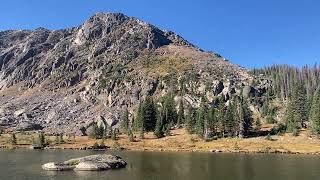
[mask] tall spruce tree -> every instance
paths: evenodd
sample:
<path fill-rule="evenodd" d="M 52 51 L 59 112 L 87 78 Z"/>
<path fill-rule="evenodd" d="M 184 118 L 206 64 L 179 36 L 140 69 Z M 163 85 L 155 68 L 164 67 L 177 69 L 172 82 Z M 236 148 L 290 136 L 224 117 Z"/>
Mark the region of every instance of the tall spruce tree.
<path fill-rule="evenodd" d="M 163 108 L 164 124 L 170 124 L 168 123 L 175 124 L 177 123 L 177 111 L 176 113 L 174 98 L 173 100 L 174 95 L 171 91 L 170 93 L 163 97 Z"/>
<path fill-rule="evenodd" d="M 135 131 L 139 131 L 141 130 L 141 126 L 143 126 L 143 119 L 144 113 L 142 108 L 143 104 L 144 103 L 140 101 L 139 106 L 137 112 L 136 119 L 135 117 L 133 124 L 134 122 L 134 129 Z"/>
<path fill-rule="evenodd" d="M 10 139 L 11 146 L 12 145 L 16 145 L 17 144 L 17 140 L 16 135 L 15 133 L 12 133 Z"/>
<path fill-rule="evenodd" d="M 156 120 L 156 109 L 153 98 L 151 96 L 147 96 L 142 108 L 142 109 L 144 112 L 142 117 L 143 119 L 144 130 L 149 131 L 153 131 L 155 130 Z"/>
<path fill-rule="evenodd" d="M 252 112 L 249 107 L 247 101 L 244 99 L 239 99 L 237 107 L 237 114 L 238 131 L 238 135 L 241 139 L 242 138 L 249 135 L 249 134 L 252 129 L 253 118 L 252 117 Z"/>
<path fill-rule="evenodd" d="M 202 104 L 198 109 L 196 115 L 196 133 L 197 133 L 199 137 L 203 138 L 204 136 L 204 126 L 206 115 L 206 110 L 204 105 Z"/>
<path fill-rule="evenodd" d="M 292 93 L 287 104 L 285 115 L 285 120 L 287 127 L 287 131 L 292 133 L 295 135 L 297 135 L 301 127 L 304 127 L 305 122 L 308 118 L 307 109 L 306 111 L 307 106 L 307 102 L 305 90 L 302 84 L 300 83 L 296 83 L 295 85 Z"/>
<path fill-rule="evenodd" d="M 40 147 L 44 147 L 46 143 L 45 140 L 45 136 L 43 132 L 40 132 L 38 138 L 38 146 Z"/>
<path fill-rule="evenodd" d="M 121 124 L 121 128 L 124 132 L 128 134 L 129 126 L 129 113 L 127 108 L 124 112 L 124 115 L 123 113 Z"/>
<path fill-rule="evenodd" d="M 160 112 L 157 113 L 157 118 L 156 125 L 154 133 L 157 138 L 160 138 L 164 136 L 164 130 L 163 117 L 163 113 L 160 109 Z"/>
<path fill-rule="evenodd" d="M 196 122 L 195 119 L 195 115 L 194 108 L 192 108 L 191 105 L 188 109 L 188 112 L 186 116 L 186 124 L 185 122 L 186 129 L 190 134 L 194 133 L 194 127 Z"/>
<path fill-rule="evenodd" d="M 221 137 L 225 137 L 226 129 L 226 125 L 225 110 L 225 105 L 222 100 L 221 102 L 220 100 L 217 111 L 218 127 L 219 130 L 221 135 L 223 136 Z"/>
<path fill-rule="evenodd" d="M 225 130 L 228 134 L 228 135 L 232 137 L 233 136 L 236 134 L 236 129 L 235 114 L 236 108 L 235 103 L 230 101 L 229 106 L 228 104 L 227 109 L 225 115 Z"/>
<path fill-rule="evenodd" d="M 318 88 L 314 94 L 312 103 L 310 111 L 309 120 L 311 124 L 311 128 L 310 126 L 311 131 L 315 134 L 320 134 L 320 88 Z"/>
<path fill-rule="evenodd" d="M 216 134 L 217 128 L 217 119 L 218 121 L 217 113 L 216 109 L 212 107 L 210 107 L 210 109 L 208 111 L 207 116 L 205 120 L 204 129 L 204 138 L 207 139 L 205 138 L 210 138 L 212 136 Z"/>
<path fill-rule="evenodd" d="M 178 125 L 183 124 L 185 119 L 184 114 L 184 107 L 183 102 L 181 99 L 179 105 L 178 118 L 177 123 Z"/>

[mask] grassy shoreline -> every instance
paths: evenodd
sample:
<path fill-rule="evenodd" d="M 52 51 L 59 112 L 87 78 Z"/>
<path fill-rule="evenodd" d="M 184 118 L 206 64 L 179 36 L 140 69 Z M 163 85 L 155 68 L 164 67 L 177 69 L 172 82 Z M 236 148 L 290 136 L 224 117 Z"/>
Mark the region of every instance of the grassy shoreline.
<path fill-rule="evenodd" d="M 306 131 L 302 131 L 299 136 L 295 137 L 289 134 L 285 134 L 280 136 L 276 135 L 271 137 L 269 140 L 264 137 L 255 137 L 243 139 L 235 138 L 224 138 L 207 142 L 198 138 L 196 135 L 190 135 L 183 129 L 171 130 L 171 136 L 158 139 L 154 137 L 153 133 L 146 133 L 145 138 L 142 140 L 135 138 L 136 142 L 129 142 L 127 135 L 119 135 L 117 142 L 107 138 L 103 143 L 106 145 L 107 149 L 119 149 L 131 151 L 153 151 L 176 152 L 201 152 L 234 153 L 273 153 L 296 154 L 320 154 L 320 140 L 314 137 L 310 137 Z M 65 149 L 84 150 L 89 149 L 96 143 L 100 144 L 102 140 L 91 139 L 85 136 L 72 138 L 64 137 L 65 143 L 61 144 L 54 144 L 55 137 L 51 136 L 46 138 L 50 141 L 50 145 L 44 149 Z M 31 139 L 36 134 L 17 134 L 17 145 L 13 146 L 7 143 L 10 137 L 10 134 L 4 134 L 0 136 L 0 148 L 29 148 L 32 146 Z"/>

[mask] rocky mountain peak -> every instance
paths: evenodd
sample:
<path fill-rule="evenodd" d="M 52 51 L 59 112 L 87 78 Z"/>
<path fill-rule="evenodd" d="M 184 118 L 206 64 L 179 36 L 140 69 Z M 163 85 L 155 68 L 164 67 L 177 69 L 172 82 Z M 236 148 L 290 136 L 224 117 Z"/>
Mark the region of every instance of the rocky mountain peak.
<path fill-rule="evenodd" d="M 216 54 L 202 51 L 195 46 L 173 32 L 160 29 L 150 24 L 133 17 L 129 17 L 120 13 L 97 13 L 80 26 L 61 30 L 49 30 L 41 27 L 35 30 L 12 30 L 0 32 L 0 111 L 3 106 L 3 116 L 6 121 L 20 124 L 24 122 L 41 124 L 50 132 L 56 131 L 57 127 L 62 127 L 61 130 L 67 132 L 69 127 L 74 127 L 72 131 L 78 130 L 77 128 L 85 127 L 98 117 L 102 117 L 112 124 L 116 124 L 120 118 L 121 110 L 129 108 L 131 115 L 140 100 L 148 96 L 160 97 L 173 90 L 179 91 L 183 82 L 188 93 L 183 99 L 192 106 L 196 106 L 203 96 L 212 101 L 219 96 L 227 98 L 233 93 L 240 92 L 238 88 L 246 83 L 240 83 L 243 79 L 250 78 L 245 70 L 225 60 Z M 14 112 L 25 108 L 25 115 L 14 116 Z M 232 83 L 225 80 L 232 78 Z M 9 89 L 18 90 L 13 92 Z"/>

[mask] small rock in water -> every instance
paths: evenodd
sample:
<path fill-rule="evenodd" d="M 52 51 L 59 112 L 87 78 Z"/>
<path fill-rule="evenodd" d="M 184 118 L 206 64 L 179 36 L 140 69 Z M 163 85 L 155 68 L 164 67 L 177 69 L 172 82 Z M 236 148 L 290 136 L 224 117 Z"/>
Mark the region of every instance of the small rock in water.
<path fill-rule="evenodd" d="M 84 171 L 99 171 L 103 170 L 116 169 L 123 168 L 128 164 L 118 156 L 115 156 L 107 154 L 101 154 L 99 155 L 93 155 L 69 160 L 61 163 L 50 162 L 43 165 L 42 166 L 43 170 L 54 171 L 65 171 L 69 170 Z"/>

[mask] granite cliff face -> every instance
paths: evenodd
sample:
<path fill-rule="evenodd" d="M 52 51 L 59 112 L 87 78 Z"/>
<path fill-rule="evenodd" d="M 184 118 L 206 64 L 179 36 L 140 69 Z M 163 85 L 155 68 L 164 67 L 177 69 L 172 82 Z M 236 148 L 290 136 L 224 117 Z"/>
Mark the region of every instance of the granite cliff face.
<path fill-rule="evenodd" d="M 232 94 L 239 93 L 241 88 L 246 86 L 245 94 L 264 93 L 264 89 L 268 84 L 267 80 L 259 81 L 259 87 L 250 86 L 254 78 L 248 74 L 247 70 L 231 63 L 219 55 L 211 52 L 205 52 L 173 32 L 161 30 L 154 26 L 135 18 L 129 17 L 119 13 L 97 13 L 80 26 L 61 30 L 50 30 L 39 28 L 33 31 L 27 30 L 12 30 L 0 32 L 0 124 L 13 129 L 43 129 L 48 133 L 75 133 L 80 134 L 95 121 L 106 123 L 116 126 L 124 109 L 128 108 L 131 118 L 140 100 L 149 95 L 156 97 L 161 97 L 169 91 L 185 91 L 183 96 L 176 96 L 176 100 L 182 99 L 187 105 L 198 106 L 203 97 L 213 104 L 217 97 L 223 97 L 227 101 Z"/>

